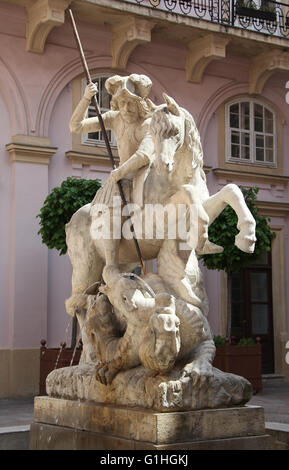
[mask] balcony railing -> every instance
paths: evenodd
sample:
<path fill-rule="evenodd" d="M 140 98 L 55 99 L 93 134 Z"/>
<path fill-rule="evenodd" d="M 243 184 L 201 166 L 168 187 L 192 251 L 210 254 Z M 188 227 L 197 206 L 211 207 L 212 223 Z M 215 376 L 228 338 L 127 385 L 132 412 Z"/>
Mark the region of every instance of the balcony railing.
<path fill-rule="evenodd" d="M 169 0 L 122 0 L 128 3 L 141 5 L 140 7 L 157 9 L 210 22 L 243 29 L 260 32 L 268 35 L 272 35 L 282 37 L 289 37 L 289 4 L 266 0 Z"/>

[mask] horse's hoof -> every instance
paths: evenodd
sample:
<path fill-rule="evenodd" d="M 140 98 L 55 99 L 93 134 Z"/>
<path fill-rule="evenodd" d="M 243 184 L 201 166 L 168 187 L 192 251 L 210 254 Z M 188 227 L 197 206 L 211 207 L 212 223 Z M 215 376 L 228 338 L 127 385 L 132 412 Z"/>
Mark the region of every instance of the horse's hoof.
<path fill-rule="evenodd" d="M 256 237 L 253 235 L 245 235 L 245 236 L 240 232 L 235 238 L 235 245 L 242 251 L 246 253 L 253 253 L 255 248 Z"/>
<path fill-rule="evenodd" d="M 213 243 L 208 240 L 206 240 L 206 241 L 202 248 L 196 250 L 197 254 L 203 255 L 206 254 L 211 254 L 222 253 L 224 249 L 224 248 Z"/>

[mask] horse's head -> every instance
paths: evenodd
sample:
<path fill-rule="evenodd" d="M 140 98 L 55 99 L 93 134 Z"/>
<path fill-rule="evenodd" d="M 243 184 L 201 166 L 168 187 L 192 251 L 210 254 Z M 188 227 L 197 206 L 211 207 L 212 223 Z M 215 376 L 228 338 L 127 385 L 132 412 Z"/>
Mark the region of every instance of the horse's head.
<path fill-rule="evenodd" d="M 153 138 L 155 147 L 155 160 L 154 162 L 157 173 L 160 174 L 164 171 L 171 173 L 173 171 L 175 163 L 175 154 L 184 145 L 185 129 L 185 118 L 181 109 L 173 99 L 165 94 L 163 94 L 166 103 L 155 108 L 152 117 L 150 127 L 151 134 Z"/>

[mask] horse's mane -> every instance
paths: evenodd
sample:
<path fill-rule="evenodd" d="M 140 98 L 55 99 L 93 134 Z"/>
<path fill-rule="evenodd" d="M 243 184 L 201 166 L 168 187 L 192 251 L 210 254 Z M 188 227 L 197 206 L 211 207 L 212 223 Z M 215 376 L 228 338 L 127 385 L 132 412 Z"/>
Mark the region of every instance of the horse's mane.
<path fill-rule="evenodd" d="M 194 172 L 194 174 L 198 168 L 201 178 L 206 181 L 205 174 L 203 170 L 203 151 L 201 143 L 200 135 L 194 120 L 191 114 L 183 108 L 179 107 L 180 112 L 185 121 L 184 126 L 185 127 L 183 139 L 186 146 L 189 150 L 186 154 L 186 161 L 182 161 L 182 167 L 187 166 L 187 174 Z M 176 116 L 168 110 L 167 105 L 163 105 L 154 111 L 151 120 L 151 132 L 159 138 L 167 138 L 174 135 L 180 134 L 180 129 L 178 128 Z"/>
<path fill-rule="evenodd" d="M 162 107 L 153 112 L 150 128 L 152 133 L 156 136 L 161 137 L 169 137 L 178 134 L 179 130 L 174 123 L 172 119 L 169 119 L 169 113 L 172 117 L 173 115 L 167 111 L 166 105 L 162 105 Z"/>
<path fill-rule="evenodd" d="M 192 162 L 196 168 L 198 166 L 203 168 L 203 151 L 199 132 L 196 125 L 193 117 L 188 111 L 183 108 L 181 109 L 185 116 L 185 123 L 186 129 L 185 131 L 187 139 L 187 143 L 192 149 Z"/>

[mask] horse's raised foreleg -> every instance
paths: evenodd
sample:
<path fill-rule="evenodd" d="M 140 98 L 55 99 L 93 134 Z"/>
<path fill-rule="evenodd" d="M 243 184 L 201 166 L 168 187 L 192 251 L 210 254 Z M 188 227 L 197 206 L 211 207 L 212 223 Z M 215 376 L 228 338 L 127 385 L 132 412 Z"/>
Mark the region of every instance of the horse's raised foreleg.
<path fill-rule="evenodd" d="M 235 238 L 235 245 L 241 250 L 248 253 L 252 253 L 254 250 L 256 239 L 255 232 L 256 224 L 255 220 L 247 206 L 242 192 L 238 186 L 234 184 L 228 184 L 217 193 L 211 196 L 202 203 L 209 217 L 209 224 L 211 224 L 227 205 L 230 205 L 236 213 L 238 218 L 237 226 L 239 233 Z"/>

